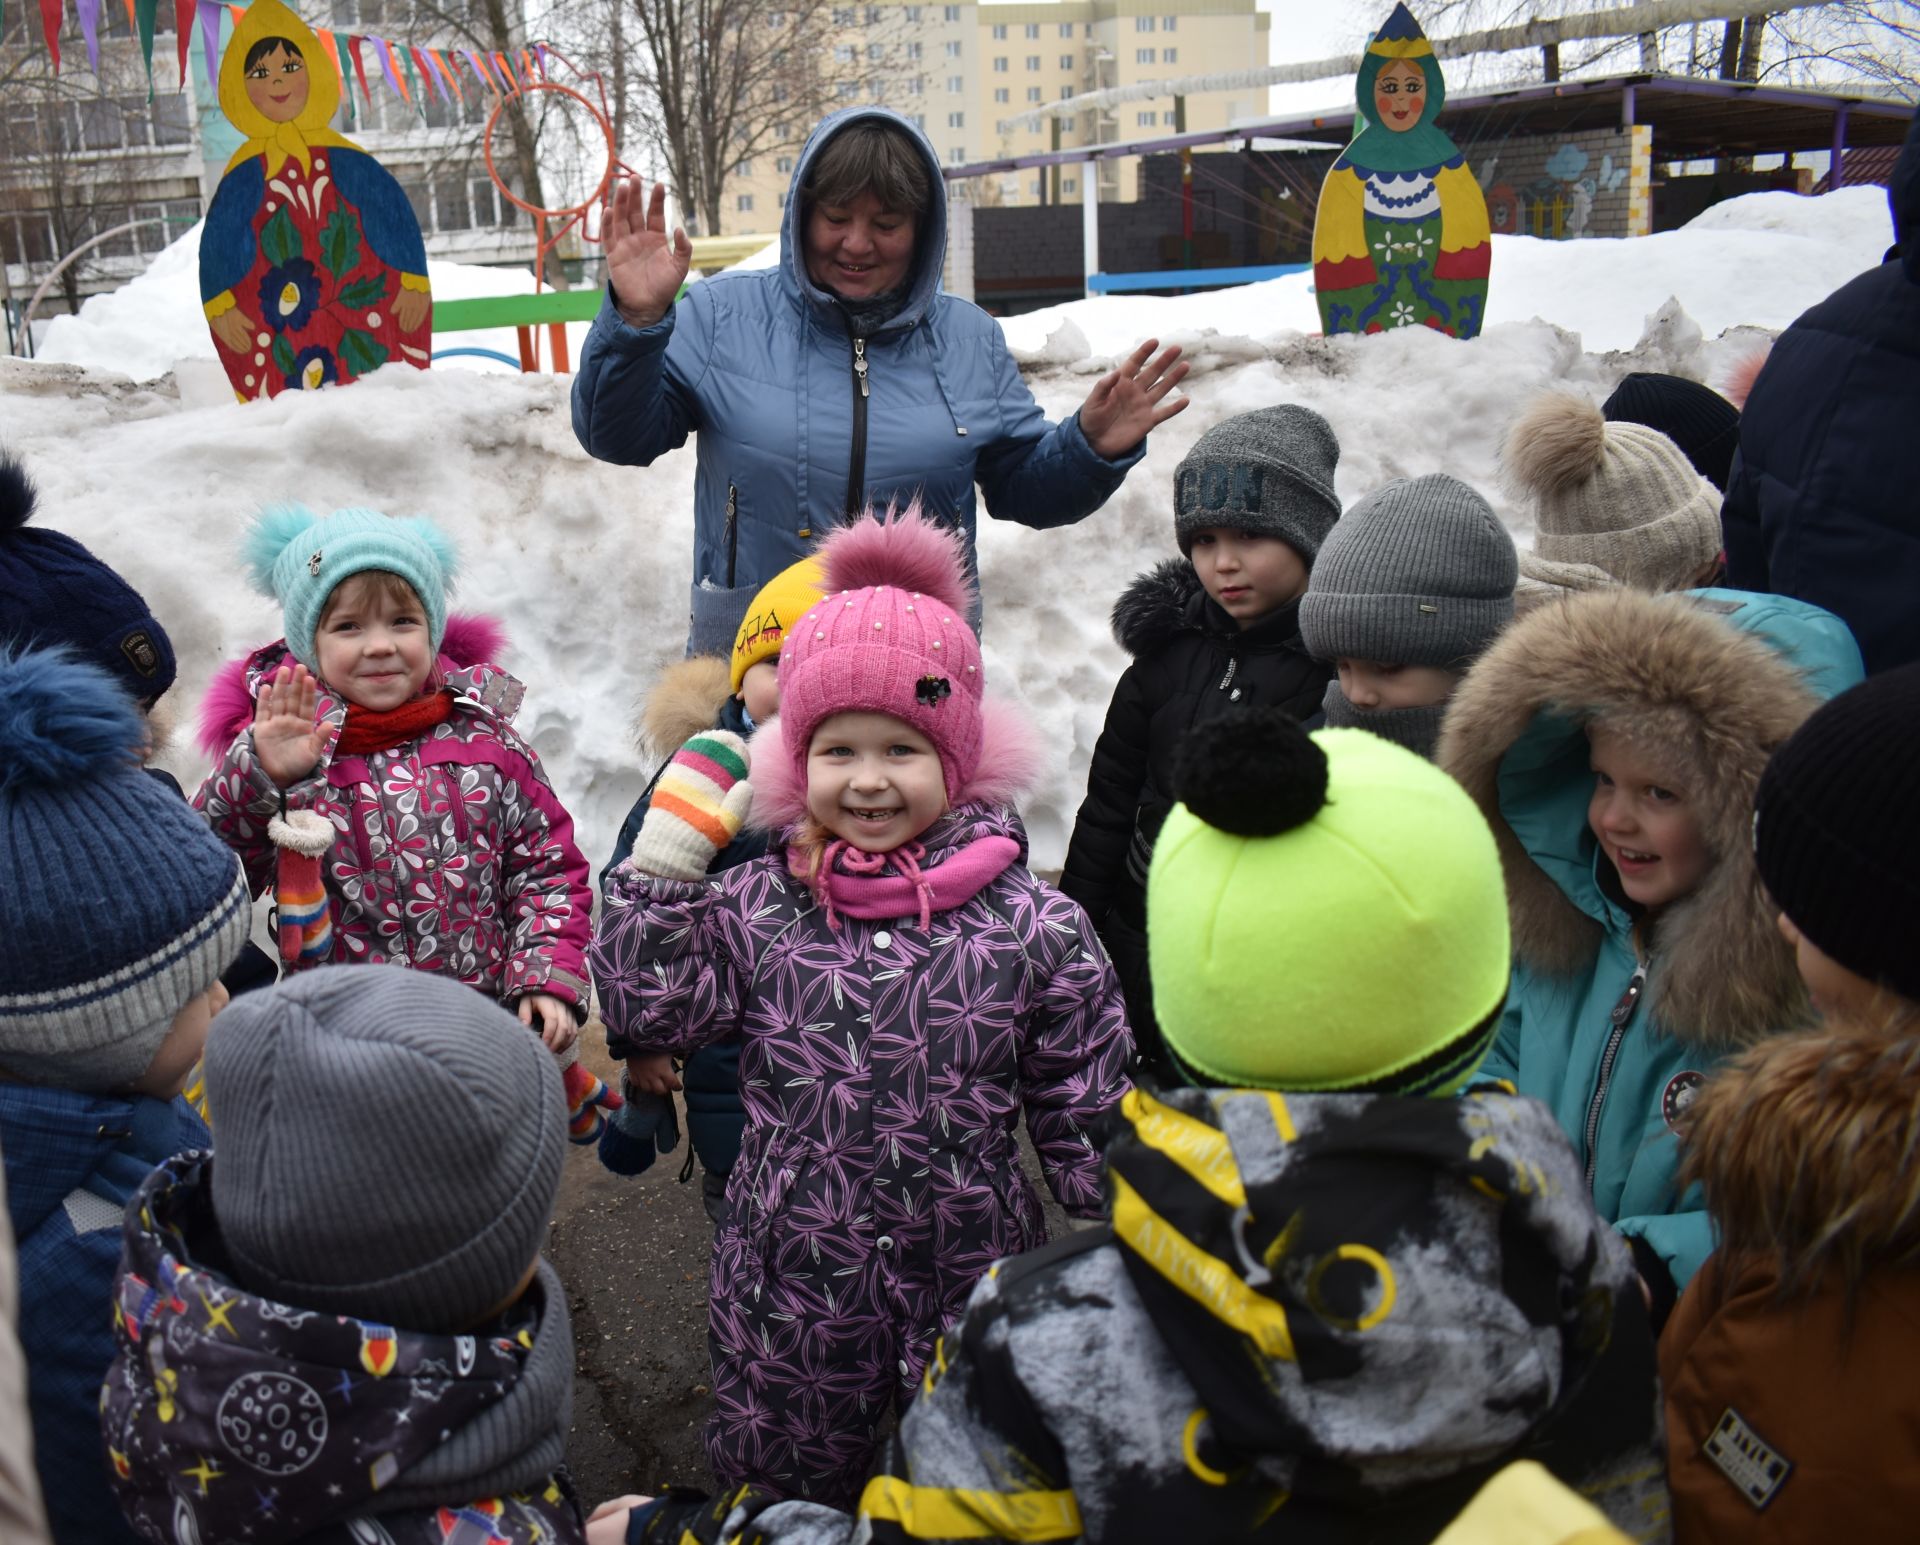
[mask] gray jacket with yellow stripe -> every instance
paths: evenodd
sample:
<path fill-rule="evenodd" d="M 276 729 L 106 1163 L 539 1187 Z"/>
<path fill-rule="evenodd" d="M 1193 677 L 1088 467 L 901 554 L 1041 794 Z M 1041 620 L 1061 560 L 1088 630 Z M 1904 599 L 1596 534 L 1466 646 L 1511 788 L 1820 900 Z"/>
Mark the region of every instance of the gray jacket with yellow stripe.
<path fill-rule="evenodd" d="M 1456 1100 L 1183 1089 L 1126 1097 L 1124 1129 L 1107 1152 L 1112 1222 L 996 1266 L 944 1341 L 853 1517 L 747 1490 L 716 1499 L 666 1498 L 645 1521 L 645 1539 L 790 1542 L 1209 1539 L 1430 1541 L 1496 1471 L 1517 1458 L 1537 1459 L 1636 1540 L 1668 1539 L 1663 1443 L 1652 1343 L 1627 1244 L 1595 1214 L 1570 1148 L 1549 1111 L 1535 1101 L 1491 1091 Z"/>

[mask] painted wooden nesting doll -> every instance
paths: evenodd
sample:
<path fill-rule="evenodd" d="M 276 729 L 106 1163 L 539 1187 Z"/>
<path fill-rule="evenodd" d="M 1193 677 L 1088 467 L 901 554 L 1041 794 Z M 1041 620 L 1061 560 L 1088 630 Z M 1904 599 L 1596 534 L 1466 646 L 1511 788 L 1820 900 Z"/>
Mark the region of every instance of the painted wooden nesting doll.
<path fill-rule="evenodd" d="M 246 140 L 231 158 L 207 211 L 200 253 L 201 298 L 221 362 L 241 400 L 351 381 L 395 358 L 425 369 L 431 358 L 431 304 L 423 242 L 416 218 L 399 184 L 373 157 L 327 126 L 339 101 L 339 81 L 315 34 L 280 0 L 252 0 L 222 56 L 219 73 L 220 107 Z"/>
<path fill-rule="evenodd" d="M 1483 324 L 1491 253 L 1488 214 L 1482 191 L 1453 141 L 1435 125 L 1444 102 L 1444 81 L 1430 44 L 1406 5 L 1398 3 L 1369 46 L 1358 76 L 1359 131 L 1329 172 L 1321 191 L 1313 237 L 1314 274 L 1324 333 L 1370 333 L 1421 324 L 1460 338 L 1475 337 Z"/>

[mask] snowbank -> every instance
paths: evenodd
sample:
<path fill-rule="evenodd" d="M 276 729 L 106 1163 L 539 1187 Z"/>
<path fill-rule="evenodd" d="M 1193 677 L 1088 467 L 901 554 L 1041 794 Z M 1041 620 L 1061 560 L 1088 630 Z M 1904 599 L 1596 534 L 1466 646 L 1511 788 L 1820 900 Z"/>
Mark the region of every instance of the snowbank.
<path fill-rule="evenodd" d="M 5 437 L 41 482 L 44 521 L 74 534 L 128 575 L 167 624 L 182 666 L 176 700 L 184 718 L 218 663 L 278 634 L 275 611 L 246 588 L 233 554 L 244 521 L 271 499 L 434 513 L 462 545 L 465 566 L 456 604 L 501 616 L 514 643 L 506 661 L 530 686 L 521 724 L 539 750 L 596 866 L 650 769 L 630 744 L 635 703 L 685 639 L 693 464 L 691 447 L 638 470 L 592 462 L 573 439 L 566 378 L 388 368 L 351 388 L 243 405 L 171 380 L 134 384 L 206 340 L 192 284 L 194 253 L 183 240 L 136 283 L 94 302 L 54 339 L 77 364 L 0 362 Z M 1025 701 L 1046 728 L 1054 762 L 1028 812 L 1036 865 L 1059 864 L 1112 685 L 1125 661 L 1106 627 L 1112 601 L 1132 574 L 1169 551 L 1172 472 L 1201 430 L 1235 413 L 1285 400 L 1325 413 L 1343 446 L 1338 489 L 1348 503 L 1389 478 L 1443 470 L 1482 488 L 1523 541 L 1530 525 L 1499 487 L 1495 457 L 1503 428 L 1531 393 L 1553 384 L 1601 395 L 1627 369 L 1669 369 L 1712 381 L 1751 341 L 1734 324 L 1777 327 L 1877 258 L 1889 238 L 1883 196 L 1876 229 L 1865 208 L 1878 190 L 1849 190 L 1785 210 L 1772 193 L 1742 200 L 1708 225 L 1634 243 L 1505 241 L 1493 270 L 1496 324 L 1468 344 L 1417 329 L 1364 340 L 1302 336 L 1312 317 L 1275 301 L 1276 285 L 1175 300 L 1135 298 L 1083 302 L 1008 322 L 1008 333 L 1033 355 L 1057 340 L 1028 378 L 1051 417 L 1073 411 L 1104 362 L 1149 332 L 1196 346 L 1191 407 L 1154 436 L 1146 459 L 1105 509 L 1076 528 L 1048 533 L 982 521 L 987 667 L 996 688 Z M 165 760 L 190 788 L 205 769 L 183 734 Z M 497 270 L 440 272 L 435 286 L 502 281 Z"/>

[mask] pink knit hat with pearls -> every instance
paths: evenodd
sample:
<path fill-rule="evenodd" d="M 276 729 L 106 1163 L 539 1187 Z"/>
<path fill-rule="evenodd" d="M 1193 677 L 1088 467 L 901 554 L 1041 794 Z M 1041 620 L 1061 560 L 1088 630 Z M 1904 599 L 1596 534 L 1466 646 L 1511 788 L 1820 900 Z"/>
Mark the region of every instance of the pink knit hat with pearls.
<path fill-rule="evenodd" d="M 780 728 L 783 748 L 804 788 L 806 757 L 813 733 L 826 719 L 844 712 L 876 712 L 898 719 L 926 736 L 939 754 L 949 803 L 973 780 L 981 758 L 983 673 L 980 644 L 967 618 L 973 598 L 959 535 L 924 516 L 917 501 L 901 513 L 869 514 L 831 532 L 818 550 L 824 576 L 822 600 L 789 628 L 779 659 Z"/>

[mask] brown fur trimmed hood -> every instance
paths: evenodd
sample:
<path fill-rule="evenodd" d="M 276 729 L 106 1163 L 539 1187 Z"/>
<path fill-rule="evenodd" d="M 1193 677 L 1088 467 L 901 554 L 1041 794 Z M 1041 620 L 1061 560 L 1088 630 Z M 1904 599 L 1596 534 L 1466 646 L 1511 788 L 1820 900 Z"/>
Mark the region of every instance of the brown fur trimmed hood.
<path fill-rule="evenodd" d="M 1802 602 L 1723 591 L 1660 596 L 1622 589 L 1570 595 L 1520 618 L 1477 663 L 1451 701 L 1436 760 L 1462 783 L 1489 820 L 1503 856 L 1517 959 L 1552 976 L 1575 973 L 1594 959 L 1602 939 L 1602 915 L 1580 789 L 1592 787 L 1582 726 L 1599 718 L 1673 768 L 1674 781 L 1695 798 L 1714 864 L 1703 884 L 1665 916 L 1648 984 L 1649 1007 L 1670 1034 L 1706 1045 L 1732 1045 L 1805 1018 L 1806 998 L 1753 864 L 1750 836 L 1753 794 L 1770 752 L 1804 720 L 1824 695 L 1859 680 L 1858 653 L 1839 620 Z"/>
<path fill-rule="evenodd" d="M 669 664 L 645 696 L 635 727 L 635 744 L 644 759 L 663 761 L 694 735 L 710 729 L 731 691 L 729 660 L 716 656 L 694 656 Z"/>
<path fill-rule="evenodd" d="M 1849 1026 L 1774 1038 L 1722 1067 L 1696 1098 L 1688 1118 L 1684 1179 L 1702 1181 L 1726 1251 L 1776 1266 L 1783 1298 L 1814 1290 L 1831 1274 L 1849 1292 L 1876 1266 L 1920 1262 L 1920 1026 L 1909 1011 L 1901 1021 L 1878 1031 Z"/>

